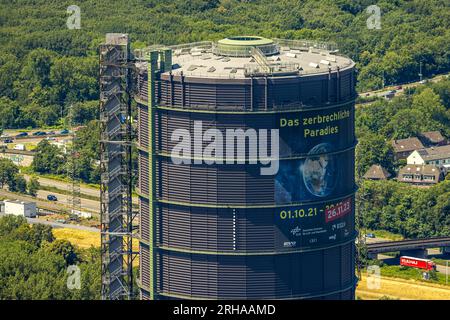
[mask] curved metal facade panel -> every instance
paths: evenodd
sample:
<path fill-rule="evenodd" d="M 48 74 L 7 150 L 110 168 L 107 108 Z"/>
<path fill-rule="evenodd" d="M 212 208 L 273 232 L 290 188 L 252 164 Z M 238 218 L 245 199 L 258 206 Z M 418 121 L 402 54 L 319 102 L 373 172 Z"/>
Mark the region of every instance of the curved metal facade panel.
<path fill-rule="evenodd" d="M 290 181 L 290 176 L 299 165 L 297 163 L 303 160 L 280 160 L 280 170 L 277 176 L 285 186 L 281 187 L 273 176 L 260 175 L 261 165 L 214 165 L 200 164 L 196 165 L 174 164 L 170 158 L 164 157 L 156 164 L 159 175 L 158 183 L 161 187 L 157 191 L 159 200 L 175 203 L 182 203 L 190 205 L 196 205 L 207 204 L 221 206 L 238 206 L 259 207 L 263 206 L 297 204 L 311 202 L 323 201 L 322 197 L 309 196 L 301 190 L 304 186 L 298 185 L 298 190 L 288 190 L 295 191 L 290 197 L 277 194 L 278 190 L 284 188 L 296 189 L 295 181 Z M 340 178 L 336 183 L 333 199 L 348 196 L 354 192 L 354 150 L 351 149 L 334 155 L 334 161 L 339 164 L 339 174 Z M 141 189 L 145 189 L 144 185 Z"/>
<path fill-rule="evenodd" d="M 349 116 L 337 121 L 342 130 L 338 135 L 329 137 L 329 141 L 335 145 L 335 151 L 339 151 L 353 146 L 355 142 L 354 131 L 354 120 L 353 101 L 337 105 L 330 105 L 319 108 L 305 107 L 298 110 L 279 110 L 279 112 L 263 113 L 255 113 L 249 112 L 244 114 L 191 112 L 168 109 L 161 109 L 156 116 L 156 123 L 155 128 L 161 133 L 155 141 L 155 145 L 157 152 L 161 154 L 169 155 L 179 141 L 170 139 L 175 130 L 180 129 L 184 129 L 193 133 L 196 123 L 201 122 L 202 130 L 215 129 L 221 130 L 225 135 L 227 130 L 241 129 L 245 131 L 249 129 L 259 130 L 260 129 L 282 129 L 280 140 L 281 156 L 282 158 L 305 155 L 309 150 L 318 140 L 317 138 L 310 141 L 293 141 L 290 135 L 296 135 L 298 130 L 306 124 L 300 122 L 296 125 L 289 125 L 290 120 L 310 119 L 317 115 L 329 115 L 331 116 L 343 114 Z M 146 116 L 146 107 L 141 105 L 142 114 Z M 204 148 L 211 142 L 207 141 L 203 141 L 202 149 Z M 143 131 L 146 131 L 146 124 L 141 124 Z M 192 137 L 191 145 L 193 149 L 193 141 L 194 137 Z M 144 146 L 147 141 L 142 141 Z M 269 154 L 271 151 L 269 144 Z"/>
<path fill-rule="evenodd" d="M 330 294 L 340 294 L 350 290 L 354 284 L 354 243 L 347 244 L 324 250 L 282 255 L 236 256 L 192 254 L 166 251 L 162 251 L 158 253 L 159 266 L 158 275 L 160 294 L 170 297 L 214 299 L 289 299 L 324 298 Z"/>
<path fill-rule="evenodd" d="M 159 105 L 193 109 L 230 110 L 268 110 L 276 108 L 285 108 L 298 105 L 318 106 L 352 100 L 355 95 L 354 85 L 355 81 L 354 69 L 350 68 L 339 72 L 334 71 L 328 74 L 276 77 L 260 77 L 232 80 L 228 79 L 196 78 L 163 74 L 156 87 Z M 138 97 L 144 101 L 148 101 L 147 75 L 140 75 L 140 83 Z"/>
<path fill-rule="evenodd" d="M 292 231 L 301 226 L 306 230 L 322 223 L 325 217 L 309 215 L 306 212 L 304 217 L 291 218 L 291 221 L 284 221 L 283 216 L 286 208 L 270 208 L 248 209 L 187 207 L 180 205 L 161 204 L 156 218 L 157 230 L 157 243 L 158 247 L 196 252 L 232 254 L 279 254 L 303 251 L 314 250 L 348 241 L 354 237 L 354 233 L 350 233 L 354 228 L 354 222 L 351 212 L 339 222 L 345 224 L 345 228 L 335 231 L 337 241 L 331 241 L 323 236 L 314 236 L 319 240 L 318 243 L 309 243 L 309 235 L 292 234 Z M 291 246 L 292 241 L 298 242 L 297 246 Z M 344 233 L 347 228 L 348 234 Z"/>
<path fill-rule="evenodd" d="M 354 219 L 354 149 L 355 145 L 354 124 L 354 80 L 353 67 L 338 72 L 308 76 L 263 77 L 240 79 L 191 78 L 162 74 L 157 89 L 154 123 L 155 195 L 156 211 L 153 225 L 148 219 L 150 175 L 148 171 L 151 152 L 149 148 L 148 131 L 149 112 L 146 105 L 148 88 L 146 75 L 140 75 L 138 99 L 139 105 L 139 185 L 141 216 L 141 252 L 146 253 L 148 244 L 154 247 L 156 275 L 155 279 L 156 297 L 163 299 L 353 299 L 356 280 L 354 269 L 355 230 Z M 279 130 L 279 166 L 275 175 L 261 175 L 262 163 L 226 164 L 195 163 L 194 148 L 204 149 L 210 143 L 193 135 L 200 121 L 202 134 L 209 129 L 216 129 L 226 135 L 227 129 L 256 130 Z M 173 157 L 172 151 L 179 141 L 172 136 L 177 128 L 193 134 L 189 143 L 192 152 L 186 157 Z M 141 283 L 143 299 L 149 296 L 147 283 Z M 147 281 L 144 275 L 149 267 L 141 266 L 141 282 Z M 248 159 L 250 149 L 247 141 L 242 154 Z M 155 235 L 152 243 L 148 243 L 151 231 Z M 269 143 L 268 154 L 273 151 Z M 176 164 L 174 159 L 184 162 Z"/>

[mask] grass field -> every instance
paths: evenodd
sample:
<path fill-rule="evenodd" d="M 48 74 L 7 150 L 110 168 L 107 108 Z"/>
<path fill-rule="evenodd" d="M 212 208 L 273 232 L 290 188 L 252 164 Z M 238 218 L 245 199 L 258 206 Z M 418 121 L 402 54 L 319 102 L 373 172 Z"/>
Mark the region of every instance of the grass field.
<path fill-rule="evenodd" d="M 385 298 L 411 300 L 450 300 L 450 287 L 448 286 L 429 283 L 420 282 L 416 280 L 410 280 L 386 277 L 381 277 L 380 285 L 380 289 L 369 289 L 367 286 L 367 278 L 365 274 L 362 274 L 362 278 L 359 282 L 357 287 L 356 296 L 361 299 L 366 300 Z"/>
<path fill-rule="evenodd" d="M 410 279 L 416 280 L 420 282 L 427 283 L 432 283 L 441 284 L 445 285 L 446 281 L 445 274 L 439 272 L 429 273 L 435 275 L 430 277 L 430 280 L 423 280 L 422 277 L 423 270 L 418 269 L 414 268 L 413 268 L 394 265 L 390 266 L 381 266 L 381 275 L 383 276 L 399 278 L 405 279 L 409 280 Z"/>
<path fill-rule="evenodd" d="M 432 258 L 432 259 L 435 263 L 439 265 L 445 266 L 447 265 L 447 261 L 449 260 L 437 258 Z M 449 265 L 450 268 L 450 262 L 448 263 Z"/>
<path fill-rule="evenodd" d="M 364 231 L 366 234 L 369 233 L 373 233 L 377 238 L 381 238 L 388 239 L 394 241 L 403 240 L 403 236 L 398 234 L 392 233 L 388 231 L 382 230 L 372 230 L 368 229 Z"/>
<path fill-rule="evenodd" d="M 78 247 L 83 249 L 92 247 L 100 247 L 100 233 L 98 232 L 87 231 L 68 228 L 54 228 L 53 233 L 56 239 L 62 239 L 67 240 Z M 137 240 L 133 240 L 133 251 L 139 251 L 139 245 Z M 134 266 L 138 266 L 138 259 L 136 259 L 133 264 Z"/>
<path fill-rule="evenodd" d="M 65 228 L 54 228 L 53 233 L 56 239 L 62 239 L 67 240 L 73 244 L 81 248 L 88 248 L 92 246 L 96 247 L 100 247 L 100 232 L 95 232 Z"/>

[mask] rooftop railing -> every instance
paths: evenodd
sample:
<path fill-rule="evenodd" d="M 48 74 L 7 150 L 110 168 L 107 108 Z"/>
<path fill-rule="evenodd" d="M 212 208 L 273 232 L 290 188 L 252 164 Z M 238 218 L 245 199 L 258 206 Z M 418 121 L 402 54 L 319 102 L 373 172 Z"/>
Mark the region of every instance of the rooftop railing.
<path fill-rule="evenodd" d="M 173 55 L 176 59 L 175 63 L 185 64 L 192 60 L 197 59 L 202 56 L 220 56 L 224 57 L 228 56 L 241 58 L 250 56 L 254 58 L 256 63 L 245 64 L 242 69 L 243 73 L 239 70 L 232 72 L 209 72 L 196 69 L 195 71 L 183 70 L 183 75 L 212 78 L 228 78 L 233 79 L 239 77 L 246 77 L 254 75 L 272 75 L 293 74 L 297 73 L 302 75 L 326 73 L 338 69 L 337 65 L 330 68 L 323 67 L 310 70 L 302 70 L 298 63 L 290 62 L 282 62 L 270 61 L 267 57 L 280 52 L 280 48 L 285 50 L 295 50 L 331 55 L 345 56 L 339 54 L 337 43 L 312 40 L 298 40 L 280 39 L 274 38 L 274 44 L 262 46 L 254 47 L 248 52 L 242 50 L 236 50 L 225 48 L 219 48 L 217 42 L 208 41 L 204 41 L 175 45 L 170 46 L 156 45 L 134 51 L 134 56 L 136 60 L 145 61 L 151 51 L 168 48 L 173 50 Z M 339 68 L 344 68 L 350 65 L 352 61 L 340 61 Z M 174 74 L 180 73 L 174 68 Z"/>

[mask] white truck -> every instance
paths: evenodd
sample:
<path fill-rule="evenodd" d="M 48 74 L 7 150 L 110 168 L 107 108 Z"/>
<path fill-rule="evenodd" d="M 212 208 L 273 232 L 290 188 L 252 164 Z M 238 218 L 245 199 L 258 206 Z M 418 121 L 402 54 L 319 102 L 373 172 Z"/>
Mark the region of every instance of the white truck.
<path fill-rule="evenodd" d="M 27 150 L 25 148 L 25 145 L 23 144 L 16 144 L 13 149 L 16 150 L 23 151 Z"/>

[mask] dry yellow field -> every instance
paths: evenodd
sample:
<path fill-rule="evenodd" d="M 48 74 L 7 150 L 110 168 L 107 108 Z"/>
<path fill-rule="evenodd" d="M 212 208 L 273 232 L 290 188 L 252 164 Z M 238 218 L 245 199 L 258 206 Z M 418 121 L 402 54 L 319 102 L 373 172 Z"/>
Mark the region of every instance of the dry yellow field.
<path fill-rule="evenodd" d="M 72 244 L 76 245 L 81 248 L 88 248 L 92 246 L 96 247 L 100 247 L 100 232 L 95 232 L 65 228 L 54 228 L 53 233 L 56 239 L 62 239 L 70 241 Z"/>
<path fill-rule="evenodd" d="M 72 244 L 76 245 L 81 248 L 88 248 L 92 246 L 96 247 L 100 247 L 100 232 L 96 232 L 66 228 L 54 228 L 53 233 L 56 239 L 62 239 L 70 241 Z M 133 250 L 138 251 L 138 241 L 134 240 L 133 243 Z"/>
<path fill-rule="evenodd" d="M 367 288 L 367 280 L 366 275 L 363 274 L 357 288 L 356 295 L 362 299 L 367 300 L 374 299 L 378 299 L 385 296 L 395 299 L 410 300 L 450 300 L 450 286 L 446 286 L 435 284 L 429 284 L 417 281 L 386 277 L 381 277 L 380 289 L 375 290 Z"/>

